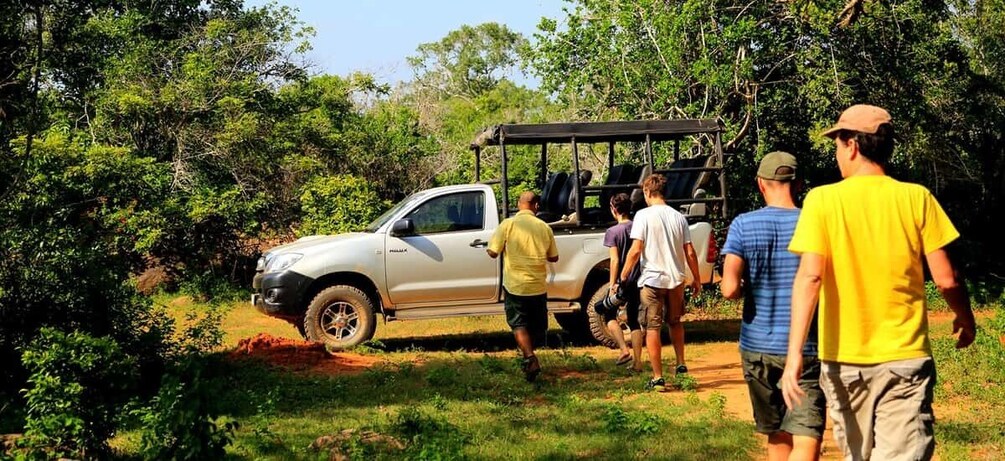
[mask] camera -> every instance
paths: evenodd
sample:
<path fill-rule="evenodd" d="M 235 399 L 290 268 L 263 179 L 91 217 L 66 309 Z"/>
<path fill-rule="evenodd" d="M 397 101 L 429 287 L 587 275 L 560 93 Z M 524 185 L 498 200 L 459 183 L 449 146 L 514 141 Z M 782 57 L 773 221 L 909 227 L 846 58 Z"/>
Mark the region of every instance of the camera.
<path fill-rule="evenodd" d="M 594 309 L 597 313 L 602 315 L 607 312 L 617 311 L 622 306 L 626 304 L 627 300 L 623 290 L 624 283 L 619 283 L 617 289 L 614 293 L 610 293 L 598 302 L 593 305 Z"/>

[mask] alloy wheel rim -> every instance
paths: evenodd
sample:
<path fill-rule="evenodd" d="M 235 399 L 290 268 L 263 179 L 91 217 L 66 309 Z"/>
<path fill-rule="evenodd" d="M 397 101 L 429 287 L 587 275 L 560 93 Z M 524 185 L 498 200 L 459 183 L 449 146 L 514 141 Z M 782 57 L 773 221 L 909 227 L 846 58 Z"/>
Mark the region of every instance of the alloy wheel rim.
<path fill-rule="evenodd" d="M 323 332 L 328 336 L 337 341 L 343 341 L 355 335 L 359 329 L 359 312 L 357 308 L 350 303 L 341 301 L 330 304 L 326 307 L 321 316 L 320 325 Z"/>

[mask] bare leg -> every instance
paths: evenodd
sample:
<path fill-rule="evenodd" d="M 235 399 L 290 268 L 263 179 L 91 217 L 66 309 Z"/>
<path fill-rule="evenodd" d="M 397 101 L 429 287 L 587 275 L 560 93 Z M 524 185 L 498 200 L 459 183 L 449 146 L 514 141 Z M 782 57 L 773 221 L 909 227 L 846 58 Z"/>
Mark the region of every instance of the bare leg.
<path fill-rule="evenodd" d="M 682 323 L 679 321 L 670 324 L 671 341 L 676 357 L 676 364 L 679 365 L 685 364 L 684 351 L 684 328 Z"/>
<path fill-rule="evenodd" d="M 684 328 L 680 318 L 684 313 L 684 287 L 681 285 L 669 291 L 668 296 L 668 321 L 670 329 L 671 339 L 676 358 L 676 365 L 681 365 L 685 364 L 684 345 Z"/>
<path fill-rule="evenodd" d="M 802 436 L 791 436 L 792 440 L 792 450 L 788 459 L 795 461 L 815 461 L 819 459 L 821 444 L 821 440 L 814 437 Z"/>
<path fill-rule="evenodd" d="M 534 355 L 533 342 L 531 336 L 526 328 L 522 327 L 513 328 L 513 333 L 518 346 L 522 353 L 525 359 Z"/>
<path fill-rule="evenodd" d="M 662 345 L 659 330 L 646 330 L 646 345 L 654 378 L 659 378 L 663 376 L 663 372 L 661 360 L 661 353 Z"/>
<path fill-rule="evenodd" d="M 620 349 L 622 355 L 630 354 L 630 350 L 627 346 L 624 336 L 623 331 L 620 324 L 617 320 L 610 320 L 607 325 L 609 331 Z"/>
<path fill-rule="evenodd" d="M 768 461 L 787 461 L 792 450 L 793 446 L 793 438 L 791 434 L 783 431 L 779 431 L 768 435 Z"/>
<path fill-rule="evenodd" d="M 636 370 L 641 371 L 643 366 L 642 363 L 643 334 L 643 330 L 634 330 L 630 333 L 631 335 L 634 361 L 632 366 Z"/>

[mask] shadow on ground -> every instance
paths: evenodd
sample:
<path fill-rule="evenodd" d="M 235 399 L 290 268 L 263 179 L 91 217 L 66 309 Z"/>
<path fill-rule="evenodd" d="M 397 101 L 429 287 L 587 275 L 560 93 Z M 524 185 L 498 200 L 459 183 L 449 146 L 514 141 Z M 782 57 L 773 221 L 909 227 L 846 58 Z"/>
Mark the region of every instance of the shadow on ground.
<path fill-rule="evenodd" d="M 374 348 L 387 352 L 398 352 L 419 350 L 432 352 L 455 351 L 480 352 L 497 352 L 511 350 L 516 346 L 512 336 L 509 332 L 481 332 L 450 335 L 404 337 L 398 338 L 385 338 L 374 344 Z M 739 337 L 740 322 L 737 318 L 730 320 L 698 320 L 685 322 L 686 342 L 690 344 L 737 341 Z M 591 339 L 576 337 L 559 328 L 548 331 L 546 348 L 555 348 L 595 346 L 596 342 Z M 668 344 L 669 336 L 664 330 L 664 344 Z"/>

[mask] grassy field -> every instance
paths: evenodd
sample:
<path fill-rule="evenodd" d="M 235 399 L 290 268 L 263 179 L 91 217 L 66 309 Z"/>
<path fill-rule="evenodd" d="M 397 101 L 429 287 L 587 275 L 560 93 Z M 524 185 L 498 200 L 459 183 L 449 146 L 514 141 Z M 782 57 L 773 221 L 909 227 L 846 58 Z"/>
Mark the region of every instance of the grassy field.
<path fill-rule="evenodd" d="M 715 460 L 760 458 L 762 443 L 742 409 L 728 412 L 726 399 L 708 379 L 698 379 L 698 389 L 656 394 L 643 389 L 647 375 L 636 375 L 612 366 L 612 352 L 606 348 L 565 344 L 556 324 L 549 337 L 551 348 L 540 353 L 546 371 L 541 382 L 530 385 L 522 380 L 511 338 L 501 316 L 380 324 L 372 346 L 358 348 L 345 356 L 366 357 L 368 366 L 342 372 L 292 371 L 255 358 L 221 353 L 214 368 L 221 386 L 220 405 L 241 424 L 230 452 L 234 459 L 329 459 L 329 449 L 309 448 L 321 436 L 331 436 L 326 441 L 354 459 L 644 459 Z M 936 397 L 938 456 L 942 460 L 1000 459 L 1005 443 L 1005 351 L 1005 317 L 987 309 L 980 315 L 981 333 L 974 347 L 959 352 L 952 347 L 950 317 L 939 312 L 931 319 L 939 378 Z M 233 348 L 241 339 L 264 333 L 276 337 L 299 338 L 294 327 L 261 315 L 241 302 L 228 307 L 223 320 L 226 347 Z M 706 321 L 688 323 L 689 357 L 699 360 L 706 354 L 735 353 L 736 321 Z M 201 307 L 184 298 L 161 300 L 176 315 Z M 384 436 L 392 437 L 405 448 L 390 447 Z M 730 386 L 743 386 L 737 369 L 737 379 Z M 119 443 L 128 450 L 128 434 Z M 366 439 L 386 440 L 372 445 Z"/>
<path fill-rule="evenodd" d="M 752 459 L 759 445 L 750 424 L 726 413 L 724 396 L 683 391 L 655 394 L 643 388 L 648 374 L 634 374 L 613 365 L 613 353 L 604 347 L 562 346 L 563 337 L 555 324 L 548 338 L 553 347 L 539 353 L 545 372 L 536 384 L 523 381 L 512 339 L 501 316 L 414 322 L 395 322 L 379 325 L 373 346 L 354 350 L 377 362 L 359 372 L 332 373 L 292 372 L 255 359 L 221 355 L 216 369 L 227 390 L 222 402 L 241 424 L 231 453 L 238 459 L 328 459 L 328 451 L 308 448 L 318 437 L 352 429 L 356 436 L 337 444 L 360 459 L 463 459 L 646 459 L 715 460 Z M 240 339 L 264 332 L 272 336 L 299 337 L 293 327 L 258 314 L 238 303 L 224 317 L 225 342 L 232 348 Z M 735 325 L 704 321 L 704 331 L 693 330 L 694 339 L 720 346 L 736 339 Z M 395 437 L 407 446 L 403 451 L 363 445 L 359 435 L 364 430 Z M 184 298 L 165 302 L 177 314 L 196 307 Z M 690 351 L 695 358 L 702 355 L 700 344 Z"/>

